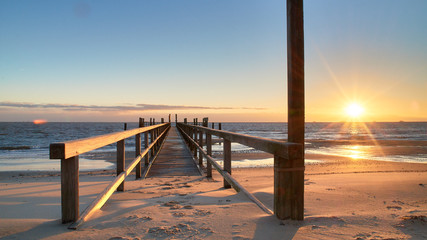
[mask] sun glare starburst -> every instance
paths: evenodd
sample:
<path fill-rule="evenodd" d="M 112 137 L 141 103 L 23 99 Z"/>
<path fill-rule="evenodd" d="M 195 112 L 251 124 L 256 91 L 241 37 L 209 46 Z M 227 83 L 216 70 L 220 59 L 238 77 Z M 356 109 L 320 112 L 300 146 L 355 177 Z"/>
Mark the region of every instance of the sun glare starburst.
<path fill-rule="evenodd" d="M 354 118 L 360 117 L 363 113 L 364 112 L 364 108 L 359 104 L 355 103 L 351 103 L 353 104 L 348 105 L 345 109 L 346 114 L 351 117 Z"/>

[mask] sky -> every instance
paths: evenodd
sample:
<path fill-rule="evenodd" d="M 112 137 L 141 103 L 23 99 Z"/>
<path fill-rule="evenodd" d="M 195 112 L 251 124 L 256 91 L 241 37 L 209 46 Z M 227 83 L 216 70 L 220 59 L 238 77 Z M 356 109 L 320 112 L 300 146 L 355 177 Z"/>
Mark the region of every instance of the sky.
<path fill-rule="evenodd" d="M 280 122 L 287 121 L 286 0 L 192 0 L 56 1 L 23 1 L 2 0 L 0 4 L 0 121 L 32 121 L 37 118 L 52 121 L 136 121 L 140 117 L 167 118 L 168 114 L 178 114 L 179 119 L 209 116 L 210 121 L 233 121 Z M 330 122 L 345 121 L 427 121 L 427 0 L 304 0 L 306 121 Z M 364 109 L 357 119 L 346 114 L 346 106 L 356 102 Z"/>

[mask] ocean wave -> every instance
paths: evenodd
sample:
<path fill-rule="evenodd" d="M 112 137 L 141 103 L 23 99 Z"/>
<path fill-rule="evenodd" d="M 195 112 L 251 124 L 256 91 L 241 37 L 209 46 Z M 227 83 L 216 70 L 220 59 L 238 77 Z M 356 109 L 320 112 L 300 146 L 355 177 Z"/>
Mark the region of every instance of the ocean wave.
<path fill-rule="evenodd" d="M 8 151 L 17 150 L 28 150 L 32 148 L 29 146 L 7 146 L 5 147 L 0 147 L 0 150 L 10 150 Z"/>

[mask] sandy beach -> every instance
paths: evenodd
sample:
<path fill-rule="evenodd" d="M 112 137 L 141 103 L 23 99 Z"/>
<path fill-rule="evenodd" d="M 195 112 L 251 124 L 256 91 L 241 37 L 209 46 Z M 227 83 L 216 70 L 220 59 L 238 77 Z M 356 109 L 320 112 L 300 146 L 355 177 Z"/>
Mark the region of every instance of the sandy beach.
<path fill-rule="evenodd" d="M 209 180 L 204 177 L 175 177 L 151 178 L 140 181 L 134 180 L 134 175 L 127 177 L 125 193 L 115 193 L 102 209 L 78 230 L 70 230 L 60 222 L 60 178 L 58 172 L 0 172 L 0 238 L 5 239 L 197 239 L 425 239 L 427 235 L 427 164 L 387 162 L 328 156 L 307 156 L 307 158 L 323 159 L 323 163 L 307 165 L 305 181 L 305 220 L 300 222 L 296 221 L 281 221 L 261 210 L 243 194 L 230 189 L 222 189 L 222 179 L 218 173 L 214 173 L 213 180 Z M 232 175 L 245 187 L 267 206 L 272 208 L 273 190 L 273 168 L 240 168 L 233 170 Z M 80 206 L 81 212 L 114 177 L 113 171 L 94 171 L 80 173 Z M 234 156 L 235 160 L 249 157 L 245 156 Z"/>

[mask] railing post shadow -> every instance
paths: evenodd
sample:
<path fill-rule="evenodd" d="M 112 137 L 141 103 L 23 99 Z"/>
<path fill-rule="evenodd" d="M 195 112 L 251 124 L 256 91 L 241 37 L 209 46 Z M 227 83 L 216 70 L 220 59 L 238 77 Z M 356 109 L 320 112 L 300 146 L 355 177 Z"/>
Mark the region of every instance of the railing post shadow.
<path fill-rule="evenodd" d="M 75 222 L 79 217 L 79 155 L 66 159 L 61 159 L 61 199 L 62 219 L 62 223 Z"/>

